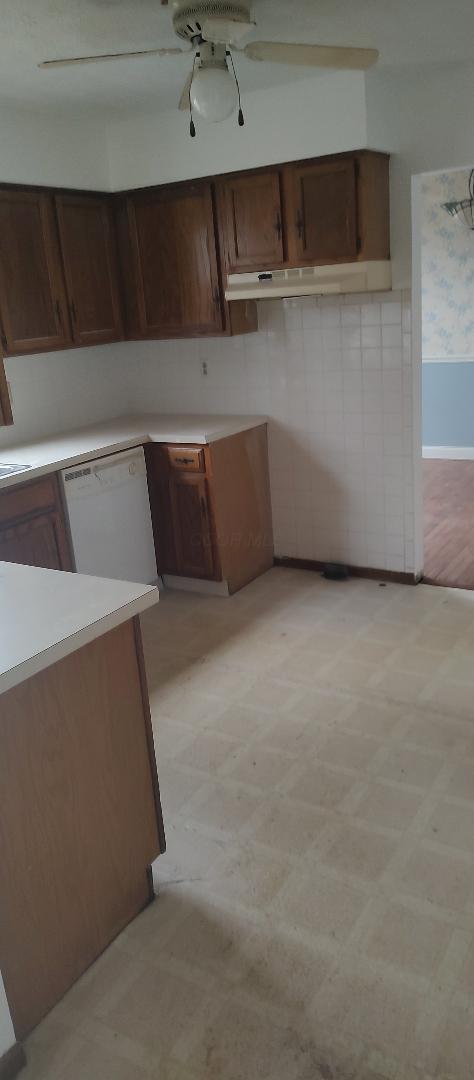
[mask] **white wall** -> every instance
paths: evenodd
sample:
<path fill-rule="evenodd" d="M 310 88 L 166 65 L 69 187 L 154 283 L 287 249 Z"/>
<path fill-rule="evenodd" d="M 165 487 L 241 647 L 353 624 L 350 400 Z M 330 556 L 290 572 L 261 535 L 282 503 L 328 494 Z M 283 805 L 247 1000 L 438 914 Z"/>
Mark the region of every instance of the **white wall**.
<path fill-rule="evenodd" d="M 391 193 L 393 284 L 395 288 L 408 288 L 411 283 L 411 176 L 419 173 L 470 165 L 474 140 L 474 112 L 472 105 L 474 82 L 474 64 L 465 64 L 413 69 L 376 69 L 366 74 L 367 131 L 368 145 L 375 149 L 391 151 Z"/>
<path fill-rule="evenodd" d="M 82 113 L 65 115 L 54 110 L 17 109 L 3 104 L 0 108 L 0 145 L 1 149 L 0 182 L 34 184 L 104 190 L 109 190 L 109 174 L 104 119 L 100 114 Z"/>
<path fill-rule="evenodd" d="M 126 342 L 102 346 L 54 352 L 48 354 L 8 358 L 5 362 L 7 375 L 10 386 L 15 423 L 12 427 L 0 428 L 0 449 L 22 442 L 125 413 L 129 409 L 130 381 L 134 367 L 134 346 Z"/>
<path fill-rule="evenodd" d="M 156 184 L 365 147 L 366 143 L 366 119 L 364 75 L 355 71 L 317 75 L 288 85 L 246 94 L 244 100 L 245 128 L 238 128 L 236 117 L 217 125 L 197 124 L 197 136 L 193 141 L 189 135 L 189 115 L 176 110 L 140 116 L 133 115 L 111 122 L 107 128 L 109 162 L 112 187 L 117 190 Z"/>

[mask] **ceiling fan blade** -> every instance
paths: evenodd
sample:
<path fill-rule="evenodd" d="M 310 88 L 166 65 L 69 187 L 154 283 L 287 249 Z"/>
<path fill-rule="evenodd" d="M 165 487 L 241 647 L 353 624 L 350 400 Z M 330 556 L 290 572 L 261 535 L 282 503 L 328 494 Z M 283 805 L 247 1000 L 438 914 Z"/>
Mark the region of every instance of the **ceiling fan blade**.
<path fill-rule="evenodd" d="M 245 55 L 252 60 L 326 68 L 354 70 L 365 70 L 375 64 L 379 55 L 377 49 L 314 45 L 296 44 L 260 41 L 249 43 L 243 50 Z"/>
<path fill-rule="evenodd" d="M 194 67 L 188 77 L 185 84 L 180 98 L 179 105 L 179 111 L 189 111 L 190 105 L 189 97 L 191 85 L 194 73 Z"/>
<path fill-rule="evenodd" d="M 141 50 L 128 52 L 79 57 L 48 60 L 39 63 L 38 67 L 44 69 L 49 68 L 100 62 L 105 61 L 136 58 L 140 58 L 153 55 L 158 56 L 176 55 L 191 51 L 178 48 L 157 48 L 159 49 Z"/>
<path fill-rule="evenodd" d="M 205 41 L 215 44 L 219 44 L 238 45 L 241 41 L 252 29 L 256 25 L 254 21 L 238 21 L 218 16 L 201 19 L 201 25 L 202 35 Z"/>

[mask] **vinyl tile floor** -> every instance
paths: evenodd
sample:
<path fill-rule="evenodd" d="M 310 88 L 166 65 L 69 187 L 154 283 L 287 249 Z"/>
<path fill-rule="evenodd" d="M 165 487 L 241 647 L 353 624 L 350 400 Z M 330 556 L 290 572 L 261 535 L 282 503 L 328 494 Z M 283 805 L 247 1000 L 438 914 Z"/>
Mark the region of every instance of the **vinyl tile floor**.
<path fill-rule="evenodd" d="M 276 568 L 228 600 L 170 592 L 142 621 L 168 849 L 154 867 L 159 897 L 128 927 L 29 1037 L 23 1080 L 441 1080 L 472 1080 L 474 1073 L 474 592 L 356 580 L 331 584 L 313 573 Z"/>

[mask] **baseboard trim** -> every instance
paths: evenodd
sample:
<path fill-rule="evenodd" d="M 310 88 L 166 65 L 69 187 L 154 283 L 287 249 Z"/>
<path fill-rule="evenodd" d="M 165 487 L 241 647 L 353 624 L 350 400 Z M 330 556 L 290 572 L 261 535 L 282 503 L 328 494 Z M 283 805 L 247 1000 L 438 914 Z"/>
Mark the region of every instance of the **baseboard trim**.
<path fill-rule="evenodd" d="M 474 460 L 474 447 L 427 446 L 423 446 L 422 454 L 423 458 L 430 459 L 468 460 Z"/>
<path fill-rule="evenodd" d="M 229 591 L 228 583 L 226 580 L 220 581 L 213 581 L 205 579 L 191 578 L 174 575 L 164 574 L 162 578 L 165 589 L 182 590 L 207 595 L 229 597 Z"/>
<path fill-rule="evenodd" d="M 416 585 L 420 579 L 416 573 L 393 571 L 347 565 L 347 569 L 351 577 L 358 577 L 388 582 Z M 312 560 L 281 556 L 283 557 L 274 557 L 274 565 L 283 567 L 321 572 L 326 564 L 322 561 Z"/>
<path fill-rule="evenodd" d="M 27 1063 L 26 1055 L 23 1047 L 21 1043 L 15 1043 L 0 1059 L 0 1080 L 13 1080 Z"/>

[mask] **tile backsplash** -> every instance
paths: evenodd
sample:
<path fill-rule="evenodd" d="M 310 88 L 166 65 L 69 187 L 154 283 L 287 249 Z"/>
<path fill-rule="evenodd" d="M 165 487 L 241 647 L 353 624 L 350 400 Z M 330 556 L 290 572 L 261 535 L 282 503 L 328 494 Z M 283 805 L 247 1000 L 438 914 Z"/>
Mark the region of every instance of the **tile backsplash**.
<path fill-rule="evenodd" d="M 412 386 L 409 294 L 394 293 L 259 302 L 259 331 L 252 335 L 227 339 L 139 343 L 134 349 L 136 367 L 131 402 L 137 411 L 263 413 L 269 417 L 270 469 L 276 555 L 306 559 L 343 561 L 354 565 L 409 572 L 414 570 L 414 546 Z"/>

